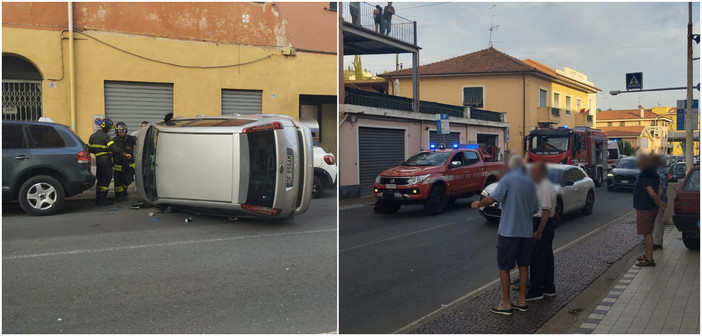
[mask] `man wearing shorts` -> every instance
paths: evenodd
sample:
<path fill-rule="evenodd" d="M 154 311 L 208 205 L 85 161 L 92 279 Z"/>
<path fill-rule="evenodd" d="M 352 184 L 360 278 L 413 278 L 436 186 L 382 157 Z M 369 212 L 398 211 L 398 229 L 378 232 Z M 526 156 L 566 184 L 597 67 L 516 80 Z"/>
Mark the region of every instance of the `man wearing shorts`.
<path fill-rule="evenodd" d="M 526 175 L 522 158 L 514 154 L 509 161 L 509 171 L 500 181 L 494 192 L 480 201 L 476 201 L 471 204 L 471 208 L 480 208 L 497 202 L 501 203 L 502 210 L 498 230 L 497 259 L 503 296 L 502 302 L 491 308 L 492 312 L 504 315 L 512 315 L 514 309 L 521 311 L 527 311 L 528 307 L 526 303 L 526 291 L 528 283 L 528 268 L 530 264 L 533 244 L 533 223 L 532 216 L 540 210 L 534 182 Z M 519 296 L 516 302 L 512 303 L 510 295 L 510 270 L 515 267 L 515 262 L 519 269 L 520 279 L 520 287 Z"/>

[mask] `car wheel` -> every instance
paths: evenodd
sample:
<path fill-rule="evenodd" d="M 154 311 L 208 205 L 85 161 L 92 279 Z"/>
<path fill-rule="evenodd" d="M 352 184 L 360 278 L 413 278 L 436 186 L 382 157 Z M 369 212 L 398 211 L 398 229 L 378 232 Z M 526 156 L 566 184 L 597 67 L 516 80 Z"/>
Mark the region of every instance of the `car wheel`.
<path fill-rule="evenodd" d="M 401 204 L 399 202 L 395 202 L 384 200 L 377 200 L 374 207 L 374 213 L 379 214 L 389 214 L 396 213 L 401 208 Z"/>
<path fill-rule="evenodd" d="M 558 227 L 561 223 L 562 218 L 563 214 L 563 208 L 562 199 L 558 197 L 553 219 L 554 227 Z"/>
<path fill-rule="evenodd" d="M 437 215 L 443 212 L 445 210 L 447 199 L 444 186 L 436 185 L 431 190 L 428 198 L 425 202 L 424 207 L 425 211 L 430 215 Z"/>
<path fill-rule="evenodd" d="M 699 235 L 695 235 L 697 234 L 683 232 L 682 235 L 682 239 L 684 244 L 688 249 L 693 250 L 697 250 L 700 248 L 700 244 Z"/>
<path fill-rule="evenodd" d="M 313 199 L 317 199 L 320 198 L 323 192 L 323 184 L 320 178 L 316 176 L 315 176 L 313 181 L 312 196 Z"/>
<path fill-rule="evenodd" d="M 593 209 L 594 205 L 594 200 L 595 196 L 593 190 L 588 191 L 588 192 L 585 205 L 582 210 L 582 214 L 584 215 L 588 215 L 592 214 Z"/>
<path fill-rule="evenodd" d="M 34 216 L 52 215 L 61 209 L 64 202 L 65 196 L 63 186 L 53 177 L 45 175 L 40 175 L 31 178 L 24 182 L 20 188 L 19 193 L 19 202 L 22 209 L 27 213 Z"/>

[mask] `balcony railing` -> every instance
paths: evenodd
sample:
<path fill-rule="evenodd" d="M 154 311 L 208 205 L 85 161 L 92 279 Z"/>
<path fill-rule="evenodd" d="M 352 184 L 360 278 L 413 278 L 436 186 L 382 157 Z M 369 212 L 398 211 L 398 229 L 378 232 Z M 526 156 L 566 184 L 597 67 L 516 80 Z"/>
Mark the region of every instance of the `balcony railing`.
<path fill-rule="evenodd" d="M 559 117 L 561 114 L 561 110 L 560 108 L 552 107 L 551 110 L 551 115 L 557 117 Z"/>
<path fill-rule="evenodd" d="M 410 98 L 388 95 L 346 87 L 344 103 L 348 104 L 372 107 L 395 110 L 413 112 L 412 106 L 413 100 Z M 504 122 L 502 113 L 478 109 L 471 108 L 470 112 L 470 116 L 465 116 L 465 107 L 425 101 L 420 101 L 420 113 L 433 115 L 445 113 L 452 117 L 463 118 L 468 118 L 489 121 L 500 122 Z"/>
<path fill-rule="evenodd" d="M 364 29 L 388 36 L 395 39 L 414 45 L 416 45 L 416 22 L 405 18 L 399 15 L 393 14 L 391 18 L 391 22 L 389 26 L 389 32 L 381 33 L 381 24 L 375 24 L 374 13 L 376 6 L 365 2 L 342 2 L 342 17 L 344 21 L 354 24 Z M 384 10 L 385 5 L 380 5 L 381 9 Z"/>

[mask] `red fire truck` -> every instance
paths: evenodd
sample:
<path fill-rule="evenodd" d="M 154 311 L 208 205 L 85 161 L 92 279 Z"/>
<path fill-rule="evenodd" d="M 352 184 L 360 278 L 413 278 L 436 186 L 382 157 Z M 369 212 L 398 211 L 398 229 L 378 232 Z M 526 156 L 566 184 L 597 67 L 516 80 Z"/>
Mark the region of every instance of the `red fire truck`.
<path fill-rule="evenodd" d="M 526 138 L 526 147 L 528 151 L 528 162 L 535 162 L 542 161 L 552 163 L 558 163 L 579 166 L 585 170 L 598 187 L 602 185 L 608 169 L 607 159 L 608 155 L 607 135 L 600 130 L 586 127 L 571 129 L 566 126 L 557 128 L 539 128 L 532 130 Z"/>

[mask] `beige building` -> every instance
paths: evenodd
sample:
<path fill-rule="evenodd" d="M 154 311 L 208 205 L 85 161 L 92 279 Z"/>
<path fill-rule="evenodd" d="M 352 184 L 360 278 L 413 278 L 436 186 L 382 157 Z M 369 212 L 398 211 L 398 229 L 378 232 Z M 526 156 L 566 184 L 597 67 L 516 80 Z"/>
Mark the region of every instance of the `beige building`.
<path fill-rule="evenodd" d="M 491 47 L 486 49 L 419 67 L 419 98 L 423 100 L 506 113 L 506 120 L 509 124 L 509 151 L 523 153 L 523 136 L 536 126 L 592 126 L 596 107 L 596 93 L 601 91 L 582 73 L 567 67 L 562 70 L 554 69 L 532 60 L 520 60 Z M 412 97 L 411 69 L 407 69 L 382 75 L 388 80 L 390 94 L 406 97 Z"/>
<path fill-rule="evenodd" d="M 628 142 L 634 150 L 650 153 L 667 154 L 668 143 L 667 139 L 670 125 L 672 121 L 667 115 L 670 113 L 675 113 L 675 107 L 658 107 L 651 109 L 645 109 L 641 106 L 639 109 L 623 110 L 612 110 L 602 111 L 597 114 L 597 119 L 596 126 L 607 134 L 609 139 Z"/>

